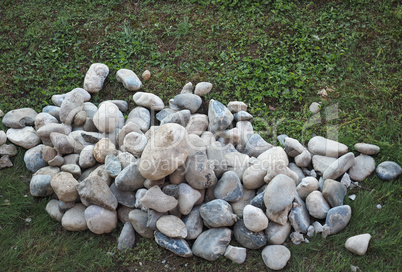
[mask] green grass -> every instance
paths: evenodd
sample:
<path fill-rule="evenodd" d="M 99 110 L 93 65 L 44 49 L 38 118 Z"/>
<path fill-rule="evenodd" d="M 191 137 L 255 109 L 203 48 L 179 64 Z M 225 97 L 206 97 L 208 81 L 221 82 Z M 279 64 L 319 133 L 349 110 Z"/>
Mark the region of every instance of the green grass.
<path fill-rule="evenodd" d="M 354 151 L 353 145 L 360 141 L 379 145 L 382 151 L 374 157 L 377 163 L 387 160 L 395 161 L 401 165 L 401 71 L 402 49 L 400 51 L 402 7 L 397 1 L 388 0 L 380 1 L 357 0 L 343 1 L 236 1 L 205 0 L 201 1 L 125 1 L 121 0 L 75 1 L 31 1 L 2 1 L 0 5 L 0 109 L 5 112 L 20 107 L 31 107 L 39 111 L 51 102 L 51 95 L 66 92 L 82 86 L 86 71 L 93 62 L 101 62 L 108 65 L 110 73 L 101 92 L 93 96 L 92 101 L 97 104 L 106 99 L 124 99 L 133 109 L 132 92 L 124 89 L 114 76 L 119 68 L 131 69 L 140 75 L 146 68 L 152 72 L 151 81 L 144 82 L 143 91 L 156 93 L 166 102 L 180 91 L 186 82 L 209 81 L 215 85 L 207 97 L 226 103 L 232 100 L 243 100 L 255 118 L 254 128 L 272 143 L 276 143 L 276 135 L 284 133 L 305 143 L 315 134 L 338 139 Z M 182 259 L 161 248 L 153 241 L 137 237 L 136 247 L 131 251 L 117 253 L 116 242 L 122 225 L 111 234 L 98 236 L 89 232 L 73 233 L 66 231 L 45 213 L 44 208 L 48 199 L 34 199 L 30 197 L 28 187 L 31 174 L 24 169 L 23 152 L 21 148 L 12 168 L 1 170 L 0 185 L 0 268 L 12 271 L 50 270 L 153 271 L 252 271 L 267 270 L 260 257 L 261 250 L 249 251 L 244 265 L 235 265 L 223 257 L 212 263 L 198 258 Z M 294 245 L 288 244 L 293 256 L 286 267 L 286 271 L 349 271 L 352 264 L 364 271 L 398 271 L 402 265 L 400 222 L 401 188 L 399 181 L 383 182 L 373 175 L 360 185 L 366 189 L 352 189 L 357 195 L 356 201 L 344 200 L 353 208 L 352 220 L 345 230 L 324 240 L 319 236 L 312 238 L 310 244 Z M 347 237 L 366 232 L 373 235 L 366 256 L 354 256 L 343 247 Z M 313 101 L 322 102 L 321 114 L 313 116 L 307 108 Z M 324 101 L 316 93 L 326 87 L 329 96 Z M 377 204 L 383 204 L 382 210 L 375 209 Z"/>

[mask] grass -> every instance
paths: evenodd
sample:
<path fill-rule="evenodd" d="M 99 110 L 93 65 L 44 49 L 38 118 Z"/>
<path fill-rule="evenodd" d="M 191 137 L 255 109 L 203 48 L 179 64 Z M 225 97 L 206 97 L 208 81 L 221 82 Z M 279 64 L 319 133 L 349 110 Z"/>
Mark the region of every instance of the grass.
<path fill-rule="evenodd" d="M 402 7 L 397 1 L 388 0 L 380 1 L 357 0 L 343 1 L 236 1 L 205 0 L 201 1 L 126 1 L 122 0 L 74 1 L 6 1 L 0 3 L 0 109 L 6 112 L 19 107 L 31 107 L 38 111 L 50 103 L 52 94 L 64 93 L 82 85 L 86 71 L 93 62 L 101 62 L 108 65 L 110 73 L 101 92 L 93 96 L 92 101 L 97 104 L 106 99 L 124 99 L 134 108 L 131 94 L 113 76 L 119 68 L 128 68 L 140 75 L 146 68 L 152 72 L 151 81 L 144 82 L 143 91 L 156 93 L 166 102 L 180 91 L 186 82 L 208 81 L 214 84 L 213 90 L 207 97 L 226 103 L 232 100 L 243 100 L 255 118 L 254 126 L 269 142 L 276 143 L 276 135 L 284 133 L 305 143 L 315 134 L 337 139 L 354 151 L 353 145 L 358 142 L 367 142 L 379 145 L 382 151 L 374 157 L 377 163 L 387 160 L 395 161 L 401 165 L 401 52 L 400 48 Z M 125 271 L 266 271 L 259 250 L 249 251 L 246 263 L 237 266 L 224 258 L 212 263 L 198 258 L 182 259 L 157 246 L 155 242 L 137 237 L 136 247 L 131 251 L 117 253 L 116 244 L 121 226 L 111 234 L 97 236 L 88 231 L 80 233 L 67 232 L 44 212 L 47 199 L 30 198 L 28 187 L 31 174 L 24 169 L 21 148 L 12 168 L 1 170 L 0 187 L 0 246 L 2 253 L 0 267 L 10 271 L 52 270 Z M 288 243 L 292 256 L 285 271 L 349 271 L 352 264 L 364 271 L 397 271 L 402 267 L 400 219 L 401 191 L 398 181 L 383 182 L 374 175 L 360 184 L 366 189 L 352 189 L 357 195 L 356 201 L 344 200 L 353 208 L 352 220 L 345 230 L 324 240 L 319 236 L 312 238 L 309 244 L 295 245 Z M 366 232 L 372 235 L 368 253 L 362 257 L 353 255 L 343 247 L 347 237 Z M 314 101 L 322 103 L 321 115 L 312 115 L 307 108 Z M 316 92 L 327 89 L 328 97 L 322 100 Z M 384 207 L 378 211 L 376 204 Z"/>

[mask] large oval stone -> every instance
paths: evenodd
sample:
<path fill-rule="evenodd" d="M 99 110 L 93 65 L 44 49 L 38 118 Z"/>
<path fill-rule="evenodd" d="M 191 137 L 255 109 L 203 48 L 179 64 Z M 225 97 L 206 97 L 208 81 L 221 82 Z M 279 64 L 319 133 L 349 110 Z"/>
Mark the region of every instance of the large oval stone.
<path fill-rule="evenodd" d="M 118 108 L 114 103 L 106 101 L 106 102 L 101 103 L 101 104 L 98 110 L 95 114 L 93 118 L 94 125 L 95 125 L 97 129 L 101 132 L 110 132 L 114 131 L 117 126 L 119 122 L 119 112 L 120 112 Z"/>
<path fill-rule="evenodd" d="M 193 254 L 197 256 L 205 259 L 209 261 L 214 261 L 218 259 L 222 255 L 225 253 L 226 249 L 229 244 L 231 240 L 231 235 L 232 233 L 230 229 L 226 228 L 214 228 L 203 232 L 195 241 L 192 248 Z"/>
<path fill-rule="evenodd" d="M 84 213 L 85 219 L 87 223 L 88 229 L 92 232 L 96 234 L 110 233 L 114 229 L 116 228 L 117 224 L 117 215 L 116 211 L 111 211 L 96 205 L 92 205 L 87 207 Z"/>

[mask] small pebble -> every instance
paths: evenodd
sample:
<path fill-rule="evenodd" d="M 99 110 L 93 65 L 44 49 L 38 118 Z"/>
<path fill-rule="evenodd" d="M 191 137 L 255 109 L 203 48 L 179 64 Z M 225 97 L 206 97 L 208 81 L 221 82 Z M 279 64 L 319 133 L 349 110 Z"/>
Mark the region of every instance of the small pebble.
<path fill-rule="evenodd" d="M 355 194 L 351 194 L 353 195 L 349 195 L 349 199 L 353 201 L 355 200 L 356 196 Z"/>
<path fill-rule="evenodd" d="M 378 209 L 382 209 L 382 205 L 381 204 L 377 204 L 376 207 Z"/>

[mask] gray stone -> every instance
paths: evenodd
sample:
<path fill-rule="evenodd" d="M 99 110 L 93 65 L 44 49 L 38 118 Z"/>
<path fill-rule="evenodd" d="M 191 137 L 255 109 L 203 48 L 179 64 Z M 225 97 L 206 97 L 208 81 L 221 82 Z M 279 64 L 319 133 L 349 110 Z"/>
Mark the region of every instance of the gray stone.
<path fill-rule="evenodd" d="M 128 222 L 132 226 L 131 222 L 129 220 L 129 213 L 133 210 L 135 209 L 131 208 L 122 205 L 117 208 L 117 213 L 119 221 L 123 223 L 124 224 Z"/>
<path fill-rule="evenodd" d="M 148 211 L 149 209 L 145 206 L 144 206 L 140 200 L 144 197 L 147 191 L 147 189 L 143 188 L 139 189 L 138 189 L 135 194 L 136 201 L 135 203 L 135 207 L 141 209 L 143 211 Z"/>
<path fill-rule="evenodd" d="M 72 125 L 75 115 L 82 110 L 83 110 L 84 98 L 80 92 L 78 91 L 71 91 L 73 92 L 68 93 L 62 103 L 60 107 L 60 110 L 59 114 L 61 122 L 68 125 Z"/>
<path fill-rule="evenodd" d="M 77 185 L 77 189 L 79 196 L 80 194 L 81 199 L 90 204 L 96 205 L 107 209 L 112 211 L 116 209 L 118 204 L 117 199 L 111 191 L 108 185 L 103 181 L 101 177 L 97 176 L 90 176 Z"/>
<path fill-rule="evenodd" d="M 193 240 L 197 238 L 202 232 L 203 228 L 203 222 L 202 218 L 200 214 L 199 206 L 197 206 L 192 209 L 189 214 L 186 215 L 183 219 L 183 221 L 186 227 L 187 231 L 187 235 L 185 239 L 188 240 Z"/>
<path fill-rule="evenodd" d="M 237 216 L 233 212 L 231 205 L 227 202 L 220 199 L 216 199 L 201 205 L 200 210 L 200 214 L 203 219 L 205 225 L 211 228 L 217 228 L 221 227 L 232 226 L 236 222 Z"/>
<path fill-rule="evenodd" d="M 306 206 L 311 216 L 318 219 L 322 219 L 326 218 L 327 213 L 330 209 L 330 205 L 328 203 L 325 199 L 320 191 L 313 191 L 307 196 L 306 201 Z"/>
<path fill-rule="evenodd" d="M 81 170 L 79 166 L 75 164 L 63 164 L 65 165 L 61 166 L 61 171 L 67 172 L 72 174 L 75 179 L 78 179 L 81 175 Z"/>
<path fill-rule="evenodd" d="M 95 145 L 89 145 L 85 147 L 83 147 L 85 148 L 81 151 L 79 159 L 79 166 L 84 169 L 87 168 L 94 166 L 96 164 L 96 160 L 93 154 L 94 146 Z"/>
<path fill-rule="evenodd" d="M 246 248 L 240 247 L 236 247 L 229 245 L 226 250 L 224 254 L 225 257 L 229 259 L 238 264 L 240 264 L 244 263 L 245 260 L 247 255 L 246 250 Z"/>
<path fill-rule="evenodd" d="M 84 83 L 83 87 L 87 92 L 92 93 L 96 93 L 100 91 L 102 89 L 104 81 L 108 75 L 109 73 L 109 69 L 105 64 L 99 63 L 95 63 L 90 66 L 90 67 L 87 72 L 84 79 Z"/>
<path fill-rule="evenodd" d="M 323 174 L 324 181 L 325 180 L 330 179 L 335 179 L 341 176 L 342 175 L 354 164 L 355 160 L 354 154 L 350 152 L 342 156 L 335 161 L 327 168 Z"/>
<path fill-rule="evenodd" d="M 396 162 L 390 161 L 384 161 L 377 166 L 376 171 L 377 174 L 380 179 L 385 180 L 391 180 L 395 179 L 402 173 L 402 169 Z"/>
<path fill-rule="evenodd" d="M 249 113 L 245 111 L 240 111 L 234 114 L 232 115 L 234 115 L 234 119 L 236 122 L 239 121 L 249 121 L 253 119 L 253 116 Z"/>
<path fill-rule="evenodd" d="M 358 255 L 363 256 L 367 251 L 370 239 L 371 239 L 371 235 L 367 233 L 366 234 L 362 234 L 354 236 L 351 237 L 346 240 L 345 244 L 345 248 L 351 252 Z"/>
<path fill-rule="evenodd" d="M 42 112 L 35 117 L 35 129 L 37 130 L 43 126 L 48 124 L 57 123 L 59 123 L 58 122 L 57 118 L 48 113 Z"/>
<path fill-rule="evenodd" d="M 50 132 L 50 139 L 54 147 L 54 148 L 58 153 L 60 155 L 70 154 L 74 152 L 74 142 L 71 138 L 64 134 L 56 132 L 52 132 L 51 134 Z"/>
<path fill-rule="evenodd" d="M 286 153 L 282 147 L 273 147 L 264 152 L 256 158 L 260 160 L 264 169 L 275 169 L 275 165 L 284 166 L 288 166 L 289 162 L 288 157 Z"/>
<path fill-rule="evenodd" d="M 204 152 L 199 151 L 188 156 L 185 164 L 185 179 L 193 188 L 198 189 L 202 189 L 210 187 L 216 184 L 216 177 L 207 156 Z"/>
<path fill-rule="evenodd" d="M 265 206 L 267 207 L 266 213 L 269 219 L 277 223 L 284 225 L 288 219 L 288 213 L 292 206 L 292 203 L 297 194 L 295 183 L 292 179 L 284 175 L 279 174 L 269 183 L 265 190 L 264 199 Z"/>
<path fill-rule="evenodd" d="M 343 155 L 347 153 L 349 151 L 348 150 L 347 146 L 343 144 L 333 140 L 327 139 L 323 137 L 319 136 L 314 136 L 308 143 L 308 149 L 311 154 L 315 155 L 319 155 L 338 158 L 338 157 Z"/>
<path fill-rule="evenodd" d="M 289 249 L 282 245 L 270 245 L 266 247 L 265 247 L 262 252 L 262 258 L 265 264 L 269 269 L 276 270 L 280 270 L 284 268 L 289 260 L 291 256 L 291 253 Z"/>
<path fill-rule="evenodd" d="M 61 222 L 62 218 L 64 214 L 64 212 L 60 212 L 59 208 L 58 207 L 58 201 L 55 199 L 51 199 L 47 204 L 45 210 L 46 208 L 46 211 L 52 219 L 57 220 L 55 221 Z"/>
<path fill-rule="evenodd" d="M 142 83 L 138 76 L 131 70 L 127 69 L 119 69 L 116 74 L 116 78 L 118 82 L 122 82 L 124 87 L 129 90 L 131 91 L 135 91 L 139 90 L 142 86 Z"/>
<path fill-rule="evenodd" d="M 164 108 L 155 115 L 157 120 L 161 121 L 168 116 L 174 113 L 178 112 L 178 110 L 176 109 L 168 108 Z"/>
<path fill-rule="evenodd" d="M 354 145 L 355 150 L 366 155 L 374 155 L 380 152 L 380 147 L 376 145 L 364 143 L 358 143 Z"/>
<path fill-rule="evenodd" d="M 310 225 L 310 215 L 303 200 L 298 197 L 296 197 L 289 215 L 289 220 L 293 228 L 296 232 L 305 233 L 307 233 L 308 228 Z"/>
<path fill-rule="evenodd" d="M 299 167 L 294 163 L 289 163 L 289 169 L 296 173 L 298 177 L 297 184 L 297 185 L 301 182 L 304 177 L 305 179 L 305 176 L 301 168 Z"/>
<path fill-rule="evenodd" d="M 88 117 L 87 113 L 83 110 L 80 111 L 75 115 L 74 120 L 73 122 L 74 126 L 79 127 L 83 126 L 85 124 L 86 120 Z"/>
<path fill-rule="evenodd" d="M 12 144 L 4 144 L 0 146 L 0 155 L 6 155 L 12 157 L 16 155 L 17 155 L 18 152 L 16 147 Z"/>
<path fill-rule="evenodd" d="M 22 108 L 18 109 L 12 110 L 5 114 L 2 120 L 2 123 L 6 126 L 10 128 L 18 129 L 23 128 L 26 126 L 33 126 L 37 115 L 36 111 L 30 108 Z"/>
<path fill-rule="evenodd" d="M 135 132 L 139 134 L 143 134 L 143 133 L 138 124 L 130 122 L 126 122 L 126 123 L 122 128 L 117 134 L 117 142 L 120 147 L 124 145 L 124 140 L 126 136 L 127 135 L 132 132 Z"/>
<path fill-rule="evenodd" d="M 106 156 L 109 155 L 117 155 L 117 151 L 115 145 L 107 138 L 102 138 L 101 140 L 96 143 L 94 147 L 93 154 L 97 162 L 101 163 L 105 163 Z"/>
<path fill-rule="evenodd" d="M 319 155 L 314 155 L 312 158 L 313 168 L 314 166 L 315 171 L 322 175 L 325 171 L 331 164 L 337 160 L 336 158 L 332 157 L 323 156 Z"/>
<path fill-rule="evenodd" d="M 147 224 L 148 218 L 147 213 L 138 209 L 136 209 L 129 212 L 129 220 L 137 233 L 143 237 L 148 238 L 153 238 L 154 234 L 153 230 L 147 228 Z"/>
<path fill-rule="evenodd" d="M 42 142 L 48 144 L 48 145 L 52 145 L 50 139 L 50 135 L 52 132 L 56 132 L 67 135 L 69 133 L 69 129 L 66 125 L 62 124 L 50 123 L 52 124 L 47 124 L 38 129 L 36 133 L 41 138 Z"/>
<path fill-rule="evenodd" d="M 211 90 L 213 86 L 213 84 L 209 82 L 199 82 L 195 87 L 194 93 L 197 95 L 202 96 L 203 96 L 209 93 Z"/>
<path fill-rule="evenodd" d="M 162 191 L 167 195 L 172 196 L 177 199 L 179 198 L 179 193 L 180 189 L 178 185 L 173 184 L 169 184 L 165 186 L 163 186 Z M 179 204 L 180 206 L 180 202 L 179 200 Z"/>
<path fill-rule="evenodd" d="M 193 93 L 193 84 L 190 82 L 189 82 L 185 84 L 181 91 L 181 94 L 189 93 Z"/>
<path fill-rule="evenodd" d="M 139 163 L 139 159 L 135 158 L 131 153 L 127 152 L 123 152 L 119 151 L 117 156 L 121 164 L 123 170 L 125 168 L 132 163 Z"/>
<path fill-rule="evenodd" d="M 61 107 L 49 105 L 47 106 L 45 106 L 42 110 L 42 112 L 47 113 L 48 113 L 53 116 L 57 119 L 60 120 L 59 116 L 60 108 Z"/>
<path fill-rule="evenodd" d="M 157 228 L 156 224 L 160 217 L 161 217 L 167 214 L 168 213 L 160 213 L 154 210 L 150 209 L 148 209 L 147 214 L 148 217 L 147 222 L 147 228 L 148 228 L 155 231 Z"/>
<path fill-rule="evenodd" d="M 296 189 L 298 194 L 302 200 L 305 200 L 306 198 L 311 192 L 319 189 L 319 184 L 317 179 L 313 177 L 305 177 L 307 178 L 303 178 L 301 182 L 297 185 Z"/>
<path fill-rule="evenodd" d="M 253 232 L 258 232 L 262 231 L 268 227 L 268 225 L 269 221 L 267 217 L 264 213 L 262 209 L 259 208 L 249 204 L 244 207 L 243 214 L 243 218 L 245 227 L 249 230 Z"/>
<path fill-rule="evenodd" d="M 224 130 L 231 124 L 234 118 L 232 114 L 229 109 L 224 106 L 221 102 L 211 99 L 209 103 L 208 113 L 209 123 L 209 130 L 213 133 Z"/>
<path fill-rule="evenodd" d="M 78 202 L 75 206 L 65 212 L 61 220 L 63 228 L 69 231 L 82 231 L 88 229 L 84 214 L 86 208 L 83 204 L 79 203 Z"/>
<path fill-rule="evenodd" d="M 298 175 L 287 167 L 287 166 L 284 165 L 282 161 L 278 161 L 273 164 L 270 164 L 267 170 L 267 173 L 264 178 L 264 182 L 268 183 L 276 176 L 280 174 L 285 175 L 289 177 L 293 180 L 296 185 L 298 180 Z"/>
<path fill-rule="evenodd" d="M 28 126 L 20 129 L 9 128 L 7 131 L 7 136 L 8 140 L 16 145 L 20 146 L 26 149 L 29 149 L 37 145 L 41 142 L 33 127 Z"/>
<path fill-rule="evenodd" d="M 3 155 L 2 157 L 1 155 L 0 162 L 0 169 L 11 167 L 13 166 L 13 165 L 8 155 Z"/>
<path fill-rule="evenodd" d="M 247 111 L 247 106 L 244 102 L 238 101 L 232 101 L 228 103 L 227 107 L 231 112 L 236 113 L 240 111 Z"/>
<path fill-rule="evenodd" d="M 222 199 L 229 202 L 234 202 L 239 201 L 243 194 L 243 188 L 240 180 L 234 171 L 228 171 L 223 174 L 221 178 L 216 185 L 214 189 L 214 194 L 215 198 L 220 199 Z"/>
<path fill-rule="evenodd" d="M 265 236 L 264 232 L 260 231 L 261 232 L 254 232 L 247 229 L 244 223 L 243 219 L 239 219 L 235 224 L 233 230 L 234 237 L 236 238 L 237 242 L 238 242 L 244 247 L 250 249 L 257 249 L 263 247 L 267 242 L 266 236 Z"/>
<path fill-rule="evenodd" d="M 285 140 L 284 144 L 285 148 L 285 151 L 289 156 L 294 157 L 295 157 L 301 154 L 305 149 L 305 148 L 298 140 L 293 138 L 287 137 Z"/>
<path fill-rule="evenodd" d="M 243 211 L 245 206 L 251 203 L 252 200 L 255 196 L 255 190 L 253 190 L 243 189 L 243 194 L 241 198 L 237 201 L 236 202 L 232 202 L 231 204 L 233 211 L 239 218 L 243 217 Z"/>
<path fill-rule="evenodd" d="M 163 119 L 160 124 L 161 125 L 169 123 L 176 123 L 182 126 L 186 127 L 190 119 L 191 114 L 189 110 L 181 110 L 170 114 Z"/>
<path fill-rule="evenodd" d="M 259 134 L 253 134 L 248 138 L 248 142 L 247 140 L 244 150 L 244 153 L 250 156 L 257 157 L 269 149 L 273 147 L 270 143 L 266 142 Z"/>
<path fill-rule="evenodd" d="M 328 211 L 325 223 L 326 226 L 329 227 L 329 233 L 330 235 L 338 233 L 346 227 L 350 220 L 352 213 L 351 207 L 348 205 L 341 205 L 343 206 L 338 206 L 333 208 Z"/>
<path fill-rule="evenodd" d="M 164 194 L 158 186 L 153 186 L 155 187 L 150 188 L 140 200 L 143 205 L 150 209 L 153 209 L 159 212 L 163 213 L 171 210 L 175 208 L 178 204 L 178 200 L 171 196 Z"/>
<path fill-rule="evenodd" d="M 80 88 L 76 88 L 74 89 L 68 93 L 63 94 L 59 94 L 53 95 L 51 99 L 54 105 L 61 107 L 62 103 L 67 95 L 68 94 L 72 92 L 78 91 L 83 96 L 84 100 L 84 101 L 88 101 L 91 99 L 91 95 L 84 89 Z"/>
<path fill-rule="evenodd" d="M 76 186 L 78 185 L 78 181 L 75 179 L 71 173 L 64 172 L 60 172 L 53 176 L 53 177 L 51 181 L 51 186 L 56 194 L 59 200 L 66 202 L 74 201 L 78 198 L 78 194 Z"/>
<path fill-rule="evenodd" d="M 214 261 L 216 260 L 225 253 L 226 249 L 229 244 L 231 240 L 231 235 L 232 233 L 230 229 L 226 228 L 214 228 L 203 232 L 198 237 L 193 244 L 192 251 L 194 255 L 205 259 L 209 261 Z"/>
<path fill-rule="evenodd" d="M 302 167 L 308 167 L 311 163 L 312 157 L 310 153 L 306 148 L 303 152 L 295 157 L 295 162 L 297 166 Z"/>
<path fill-rule="evenodd" d="M 148 109 L 158 111 L 163 109 L 164 108 L 164 104 L 161 98 L 155 95 L 156 94 L 142 92 L 138 92 L 133 95 L 133 99 L 136 104 L 143 107 L 148 108 Z"/>
<path fill-rule="evenodd" d="M 87 223 L 88 229 L 92 232 L 96 234 L 110 233 L 114 229 L 116 228 L 117 224 L 117 214 L 115 210 L 111 211 L 102 207 L 93 205 L 87 207 L 84 213 L 84 216 Z"/>
<path fill-rule="evenodd" d="M 230 152 L 225 155 L 225 159 L 227 160 L 228 168 L 229 171 L 233 171 L 238 177 L 241 180 L 245 171 L 250 165 L 250 157 L 247 155 L 237 152 Z M 254 160 L 255 163 L 258 160 Z"/>
<path fill-rule="evenodd" d="M 146 189 L 150 189 L 151 187 L 156 186 L 163 187 L 163 186 L 165 182 L 165 178 L 162 178 L 158 180 L 152 180 L 146 179 L 143 184 Z"/>
<path fill-rule="evenodd" d="M 287 221 L 284 225 L 278 224 L 274 222 L 270 221 L 272 222 L 269 222 L 268 227 L 265 231 L 265 234 L 267 238 L 267 242 L 270 244 L 279 245 L 283 244 L 289 235 L 291 231 L 291 225 L 289 221 Z"/>
<path fill-rule="evenodd" d="M 355 181 L 363 181 L 375 170 L 376 164 L 375 166 L 375 161 L 372 157 L 367 155 L 361 154 L 355 158 L 355 161 L 353 165 L 349 170 L 348 172 L 350 176 L 351 179 Z"/>
<path fill-rule="evenodd" d="M 124 191 L 120 190 L 117 188 L 115 183 L 111 183 L 113 184 L 110 187 L 110 189 L 114 196 L 115 196 L 118 203 L 127 207 L 131 208 L 135 208 L 135 201 L 136 203 L 135 193 L 130 191 Z"/>
<path fill-rule="evenodd" d="M 175 96 L 173 101 L 176 106 L 180 109 L 189 109 L 192 114 L 196 112 L 200 107 L 202 103 L 202 101 L 201 97 L 196 94 L 193 94 L 187 93 L 185 94 L 180 94 Z"/>
<path fill-rule="evenodd" d="M 230 145 L 223 145 L 219 142 L 214 142 L 208 146 L 207 149 L 207 156 L 210 161 L 213 162 L 214 167 L 214 171 L 217 178 L 220 178 L 223 174 L 225 172 L 228 170 L 228 163 L 226 159 L 225 160 L 225 155 L 231 152 L 232 152 L 231 149 Z"/>
<path fill-rule="evenodd" d="M 105 161 L 105 168 L 109 175 L 113 178 L 117 177 L 117 176 L 121 171 L 121 166 L 120 162 L 116 156 L 111 154 L 110 154 L 106 156 Z"/>
<path fill-rule="evenodd" d="M 124 191 L 133 191 L 143 187 L 143 186 L 145 179 L 140 173 L 138 167 L 138 163 L 133 162 L 122 170 L 115 179 L 116 186 L 119 190 Z"/>
<path fill-rule="evenodd" d="M 118 126 L 120 113 L 119 109 L 115 104 L 111 102 L 105 101 L 100 104 L 99 108 L 95 114 L 93 118 L 93 121 L 96 128 L 101 132 L 113 132 Z"/>
<path fill-rule="evenodd" d="M 141 131 L 145 132 L 149 129 L 151 120 L 150 111 L 146 108 L 139 106 L 133 109 L 129 114 L 127 118 L 126 123 L 127 124 L 130 122 L 137 124 Z"/>
<path fill-rule="evenodd" d="M 135 239 L 135 232 L 133 227 L 131 223 L 129 222 L 125 222 L 119 237 L 118 239 L 118 243 L 117 247 L 119 251 L 123 251 L 128 249 L 132 249 L 134 247 Z"/>
<path fill-rule="evenodd" d="M 157 220 L 156 225 L 157 229 L 162 233 L 167 236 L 173 238 L 186 238 L 187 236 L 187 230 L 186 226 L 182 220 L 176 216 L 172 215 L 163 215 Z"/>
<path fill-rule="evenodd" d="M 79 154 L 71 154 L 64 156 L 65 165 L 66 164 L 74 164 L 78 165 L 79 159 Z"/>
<path fill-rule="evenodd" d="M 291 242 L 296 245 L 298 245 L 305 241 L 305 239 L 302 233 L 300 233 L 296 231 L 294 233 L 293 231 L 290 235 Z"/>
<path fill-rule="evenodd" d="M 349 188 L 351 186 L 351 182 L 352 182 L 348 173 L 345 173 L 342 177 L 340 182 L 347 188 Z"/>
<path fill-rule="evenodd" d="M 31 178 L 30 185 L 30 194 L 35 197 L 42 197 L 50 195 L 54 192 L 50 182 L 52 180 L 52 176 L 50 175 L 35 175 Z"/>
<path fill-rule="evenodd" d="M 57 154 L 54 158 L 48 161 L 49 166 L 56 167 L 61 167 L 64 163 L 64 158 L 62 156 L 58 155 Z"/>
<path fill-rule="evenodd" d="M 309 107 L 310 112 L 314 114 L 318 113 L 320 111 L 321 107 L 321 105 L 320 104 L 316 102 L 312 102 Z"/>
<path fill-rule="evenodd" d="M 243 183 L 243 187 L 246 189 L 256 189 L 260 187 L 265 184 L 264 179 L 265 175 L 267 174 L 267 170 L 262 167 L 262 165 L 261 161 L 257 161 L 257 162 L 248 167 L 245 171 L 244 171 L 242 179 Z"/>
<path fill-rule="evenodd" d="M 188 154 L 187 132 L 186 132 L 185 128 L 177 124 L 169 123 L 158 128 L 152 137 L 148 142 L 142 154 L 139 168 L 141 175 L 150 180 L 157 180 L 166 176 L 174 172 L 179 166 L 183 165 L 187 158 Z"/>
<path fill-rule="evenodd" d="M 326 179 L 324 183 L 324 185 L 322 193 L 323 197 L 327 200 L 331 207 L 334 207 L 343 205 L 343 201 L 345 196 L 346 196 L 347 190 L 345 186 L 341 183 L 335 180 L 330 179 Z"/>
<path fill-rule="evenodd" d="M 104 164 L 100 164 L 102 165 L 99 165 L 87 176 L 90 177 L 96 176 L 101 178 L 106 185 L 110 186 L 112 183 L 112 179 L 107 172 Z"/>
<path fill-rule="evenodd" d="M 285 142 L 286 138 L 290 137 L 285 134 L 280 134 L 282 135 L 279 135 L 278 134 L 277 139 L 280 145 L 284 147 L 285 146 Z"/>
<path fill-rule="evenodd" d="M 181 214 L 186 215 L 190 213 L 192 209 L 195 204 L 201 197 L 201 193 L 185 183 L 182 183 L 178 185 L 179 192 L 178 193 L 178 207 Z"/>
<path fill-rule="evenodd" d="M 192 257 L 193 255 L 192 251 L 187 241 L 182 238 L 173 238 L 169 237 L 158 231 L 155 231 L 154 235 L 156 243 L 162 247 L 168 250 L 181 257 L 188 258 L 188 257 Z"/>
<path fill-rule="evenodd" d="M 70 202 L 66 202 L 59 200 L 58 203 L 58 207 L 59 211 L 63 213 L 68 210 L 75 206 L 75 201 Z"/>
<path fill-rule="evenodd" d="M 264 211 L 266 211 L 266 207 L 264 201 L 264 196 L 265 192 L 260 192 L 262 193 L 257 194 L 252 200 L 250 204 L 254 206 L 263 210 Z"/>

